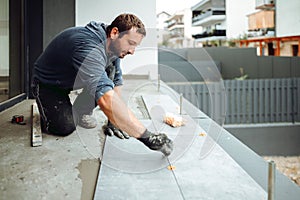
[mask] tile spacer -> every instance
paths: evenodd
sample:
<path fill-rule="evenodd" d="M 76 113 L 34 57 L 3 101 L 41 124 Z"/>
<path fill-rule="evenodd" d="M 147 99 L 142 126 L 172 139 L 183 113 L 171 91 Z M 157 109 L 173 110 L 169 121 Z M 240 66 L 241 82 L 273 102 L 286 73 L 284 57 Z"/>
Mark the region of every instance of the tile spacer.
<path fill-rule="evenodd" d="M 198 136 L 206 136 L 206 133 L 202 132 L 198 134 L 200 135 Z"/>
<path fill-rule="evenodd" d="M 176 169 L 177 168 L 173 165 L 168 165 L 168 168 L 167 166 L 168 170 L 171 170 L 172 171 Z"/>

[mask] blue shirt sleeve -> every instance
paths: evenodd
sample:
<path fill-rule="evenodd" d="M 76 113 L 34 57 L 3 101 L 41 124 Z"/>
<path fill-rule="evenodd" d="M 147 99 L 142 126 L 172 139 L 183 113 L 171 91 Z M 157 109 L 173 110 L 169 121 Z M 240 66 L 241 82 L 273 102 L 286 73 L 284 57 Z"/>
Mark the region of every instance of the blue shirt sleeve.
<path fill-rule="evenodd" d="M 107 59 L 104 48 L 100 45 L 89 45 L 91 46 L 86 45 L 78 45 L 78 48 L 74 52 L 73 56 L 73 60 L 74 66 L 78 68 L 78 73 L 75 81 L 75 85 L 82 85 L 89 91 L 90 95 L 94 96 L 96 101 L 104 95 L 108 91 L 113 89 L 115 85 L 112 80 L 109 79 L 105 71 L 106 63 L 107 63 Z"/>
<path fill-rule="evenodd" d="M 113 82 L 114 82 L 114 85 L 117 86 L 123 85 L 122 71 L 120 65 L 120 59 L 118 59 L 120 58 L 116 59 L 115 64 L 115 68 L 116 70 Z"/>

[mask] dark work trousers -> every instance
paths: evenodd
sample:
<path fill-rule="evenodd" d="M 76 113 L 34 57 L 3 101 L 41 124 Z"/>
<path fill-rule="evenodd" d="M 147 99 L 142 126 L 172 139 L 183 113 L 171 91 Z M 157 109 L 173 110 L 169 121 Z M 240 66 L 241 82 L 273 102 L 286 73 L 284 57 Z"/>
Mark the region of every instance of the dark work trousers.
<path fill-rule="evenodd" d="M 58 87 L 50 85 L 44 84 L 34 81 L 32 89 L 35 98 L 37 103 L 41 118 L 41 127 L 43 132 L 52 134 L 56 135 L 65 136 L 71 134 L 76 128 L 78 121 L 79 116 L 86 114 L 91 114 L 96 105 L 93 97 L 87 93 L 85 89 L 83 89 L 83 92 L 79 94 L 72 106 L 69 96 L 70 90 L 66 89 L 62 89 Z"/>

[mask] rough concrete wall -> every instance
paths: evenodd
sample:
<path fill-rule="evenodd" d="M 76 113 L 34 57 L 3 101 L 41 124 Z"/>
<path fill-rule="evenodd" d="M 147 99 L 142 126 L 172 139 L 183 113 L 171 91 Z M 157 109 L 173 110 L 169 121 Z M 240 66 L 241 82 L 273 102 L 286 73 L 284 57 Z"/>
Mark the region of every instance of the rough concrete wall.
<path fill-rule="evenodd" d="M 169 68 L 173 66 L 169 63 L 177 62 L 174 66 L 175 69 L 177 65 L 180 65 L 175 58 L 179 58 L 187 63 L 187 62 L 200 61 L 205 61 L 214 62 L 221 73 L 223 79 L 231 79 L 240 77 L 246 74 L 248 79 L 275 78 L 281 78 L 300 77 L 300 67 L 299 69 L 300 57 L 288 57 L 266 56 L 257 56 L 256 52 L 256 48 L 237 48 L 215 47 L 211 47 L 209 48 L 201 48 L 179 49 L 171 49 L 168 51 L 161 51 L 159 55 L 159 64 L 169 64 Z M 193 77 L 188 75 L 191 72 L 185 71 L 188 77 Z M 203 51 L 207 51 L 207 55 L 204 54 Z"/>

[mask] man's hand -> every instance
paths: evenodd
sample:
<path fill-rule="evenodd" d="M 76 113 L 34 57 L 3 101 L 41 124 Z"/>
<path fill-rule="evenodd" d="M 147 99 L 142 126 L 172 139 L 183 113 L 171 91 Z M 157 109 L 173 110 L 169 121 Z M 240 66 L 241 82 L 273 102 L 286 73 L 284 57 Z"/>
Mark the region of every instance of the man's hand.
<path fill-rule="evenodd" d="M 129 139 L 129 135 L 121 130 L 117 128 L 109 121 L 108 121 L 107 125 L 105 125 L 102 127 L 103 129 L 104 134 L 109 136 L 113 136 L 114 135 L 120 138 L 121 139 Z"/>
<path fill-rule="evenodd" d="M 173 144 L 172 140 L 169 139 L 166 134 L 162 133 L 156 134 L 152 133 L 147 130 L 144 133 L 141 138 L 139 138 L 137 139 L 144 143 L 147 147 L 151 149 L 151 150 L 160 151 L 166 156 L 169 156 L 173 150 Z"/>

